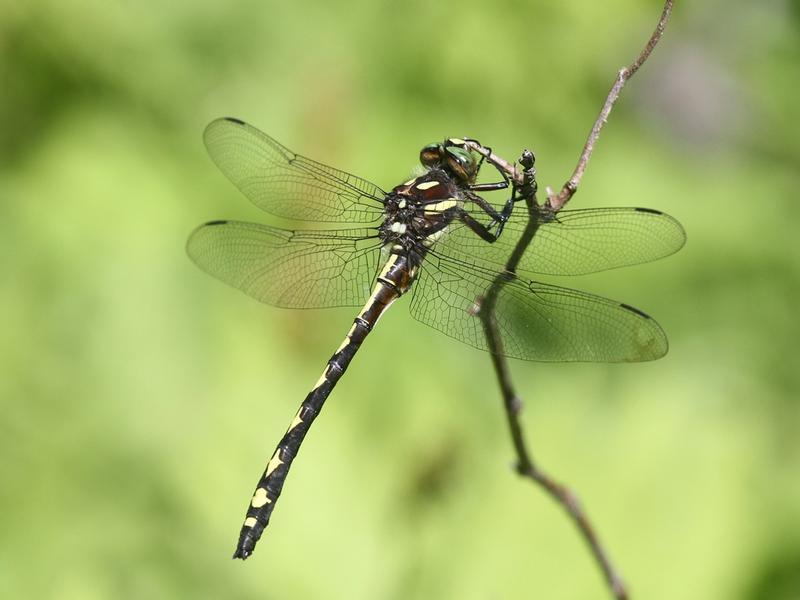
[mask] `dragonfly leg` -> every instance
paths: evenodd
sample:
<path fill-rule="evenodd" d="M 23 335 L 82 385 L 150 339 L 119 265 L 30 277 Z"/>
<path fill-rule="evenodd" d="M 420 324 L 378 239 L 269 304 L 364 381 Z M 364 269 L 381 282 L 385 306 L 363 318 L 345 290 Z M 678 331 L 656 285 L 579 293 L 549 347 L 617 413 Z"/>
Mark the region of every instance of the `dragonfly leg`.
<path fill-rule="evenodd" d="M 489 160 L 490 164 L 496 169 L 502 178 L 502 181 L 491 183 L 472 184 L 468 186 L 469 189 L 476 192 L 494 191 L 508 188 L 510 184 L 509 178 L 505 171 L 500 166 Z M 492 152 L 490 147 L 483 146 L 479 141 L 473 138 L 464 138 L 465 141 L 472 142 L 484 148 L 490 156 Z M 482 165 L 487 160 L 487 156 L 481 153 L 476 172 L 479 172 Z"/>
<path fill-rule="evenodd" d="M 505 225 L 509 218 L 518 199 L 516 186 L 513 186 L 511 195 L 504 205 L 501 211 L 498 211 L 482 197 L 476 194 L 469 194 L 469 199 L 490 217 L 491 222 L 488 226 L 484 226 L 471 217 L 468 218 L 476 225 L 480 228 L 473 227 L 462 215 L 462 221 L 476 233 L 484 239 L 491 242 L 495 241 L 501 234 Z M 486 237 L 479 229 L 485 231 L 491 238 Z M 496 226 L 494 233 L 489 230 Z"/>
<path fill-rule="evenodd" d="M 535 157 L 532 152 L 525 150 L 519 163 L 524 167 L 522 186 L 512 185 L 512 193 L 500 213 L 481 197 L 476 194 L 471 195 L 472 201 L 491 217 L 493 221 L 488 227 L 483 227 L 487 231 L 497 224 L 493 240 L 490 240 L 470 225 L 471 229 L 489 241 L 493 241 L 499 237 L 513 210 L 515 203 L 522 199 L 532 197 L 536 194 L 537 188 L 534 165 Z M 498 165 L 494 165 L 506 180 L 506 186 L 501 184 L 486 184 L 490 185 L 501 185 L 501 187 L 491 189 L 501 189 L 505 187 L 510 183 L 506 174 Z"/>
<path fill-rule="evenodd" d="M 477 192 L 495 191 L 508 188 L 510 185 L 510 181 L 508 175 L 497 165 L 491 163 L 501 176 L 503 181 L 488 183 L 475 183 L 468 186 L 470 190 Z M 479 169 L 485 158 L 483 155 L 479 164 Z"/>
<path fill-rule="evenodd" d="M 466 210 L 460 213 L 458 218 L 472 231 L 484 240 L 490 243 L 495 242 L 501 234 L 505 220 L 496 220 L 488 227 L 475 219 Z M 491 227 L 496 224 L 498 225 L 497 231 L 493 232 L 491 231 Z"/>

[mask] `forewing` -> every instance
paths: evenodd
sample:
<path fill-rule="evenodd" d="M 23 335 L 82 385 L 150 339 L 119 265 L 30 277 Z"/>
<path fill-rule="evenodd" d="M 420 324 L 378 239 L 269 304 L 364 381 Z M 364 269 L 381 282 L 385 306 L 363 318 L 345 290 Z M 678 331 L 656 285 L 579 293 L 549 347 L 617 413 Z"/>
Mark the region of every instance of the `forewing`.
<path fill-rule="evenodd" d="M 343 306 L 362 306 L 370 294 L 380 254 L 380 243 L 373 229 L 358 229 L 319 231 L 306 230 L 294 231 L 258 224 L 234 221 L 216 221 L 200 226 L 191 234 L 187 243 L 187 254 L 201 269 L 258 300 L 278 307 L 295 308 L 317 308 Z"/>
<path fill-rule="evenodd" d="M 525 360 L 564 362 L 637 362 L 658 359 L 667 352 L 668 346 L 664 332 L 652 318 L 627 305 L 579 291 L 521 279 L 508 273 L 501 287 L 493 313 L 501 339 L 504 355 Z M 415 284 L 410 310 L 415 318 L 452 337 L 482 350 L 487 350 L 487 343 L 480 319 L 474 315 L 497 274 L 484 268 L 431 255 L 424 262 L 419 279 Z"/>
<path fill-rule="evenodd" d="M 679 222 L 667 214 L 650 209 L 636 208 L 599 208 L 595 209 L 565 210 L 558 213 L 554 220 L 541 222 L 517 269 L 521 272 L 551 275 L 579 275 L 648 262 L 670 255 L 680 249 L 685 241 L 685 233 Z M 527 213 L 523 205 L 517 205 L 499 239 L 493 243 L 486 242 L 462 224 L 454 225 L 450 233 L 437 244 L 437 249 L 441 254 L 461 260 L 479 260 L 489 267 L 502 267 L 509 258 L 527 223 Z M 471 215 L 478 217 L 473 209 Z"/>
<path fill-rule="evenodd" d="M 212 159 L 226 176 L 258 207 L 274 215 L 289 219 L 318 222 L 372 223 L 381 217 L 385 192 L 375 185 L 363 179 L 296 154 L 254 127 L 236 119 L 220 118 L 210 123 L 204 133 L 204 142 Z"/>

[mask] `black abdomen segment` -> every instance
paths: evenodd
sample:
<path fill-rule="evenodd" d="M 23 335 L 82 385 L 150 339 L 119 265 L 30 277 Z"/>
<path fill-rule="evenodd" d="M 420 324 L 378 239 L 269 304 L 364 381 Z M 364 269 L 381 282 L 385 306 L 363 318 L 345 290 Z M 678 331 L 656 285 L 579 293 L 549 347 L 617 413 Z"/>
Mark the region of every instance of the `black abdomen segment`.
<path fill-rule="evenodd" d="M 330 358 L 322 375 L 312 390 L 308 394 L 277 447 L 259 481 L 251 499 L 233 558 L 245 559 L 250 556 L 268 523 L 280 494 L 289 470 L 312 423 L 321 410 L 325 401 L 349 365 L 363 341 L 381 315 L 396 298 L 408 288 L 410 280 L 405 259 L 392 254 L 378 279 L 374 291 L 358 316 L 342 344 Z"/>

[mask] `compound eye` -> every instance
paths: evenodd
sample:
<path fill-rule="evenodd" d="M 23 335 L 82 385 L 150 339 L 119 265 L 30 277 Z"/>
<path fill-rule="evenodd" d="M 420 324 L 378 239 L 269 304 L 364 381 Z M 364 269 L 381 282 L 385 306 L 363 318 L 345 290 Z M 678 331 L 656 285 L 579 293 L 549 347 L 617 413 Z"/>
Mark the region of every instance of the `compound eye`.
<path fill-rule="evenodd" d="M 424 146 L 420 153 L 420 161 L 423 166 L 431 168 L 439 164 L 442 160 L 443 149 L 441 143 L 432 143 Z"/>
<path fill-rule="evenodd" d="M 449 167 L 457 176 L 465 181 L 471 181 L 477 176 L 477 162 L 473 154 L 468 150 L 464 148 L 456 146 L 451 146 L 446 148 L 447 154 L 447 162 Z"/>

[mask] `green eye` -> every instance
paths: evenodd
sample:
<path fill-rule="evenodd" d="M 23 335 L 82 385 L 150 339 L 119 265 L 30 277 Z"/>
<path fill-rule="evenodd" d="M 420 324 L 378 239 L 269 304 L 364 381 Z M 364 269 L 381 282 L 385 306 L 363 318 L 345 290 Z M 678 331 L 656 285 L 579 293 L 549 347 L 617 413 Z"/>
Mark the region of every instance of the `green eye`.
<path fill-rule="evenodd" d="M 474 179 L 477 174 L 477 162 L 472 152 L 464 148 L 455 146 L 451 146 L 446 148 L 448 164 L 454 172 L 467 181 Z"/>
<path fill-rule="evenodd" d="M 465 146 L 466 142 L 462 139 L 456 138 L 450 138 L 441 143 L 431 143 L 422 148 L 420 152 L 420 163 L 428 168 L 444 168 L 457 178 L 466 182 L 471 182 L 475 179 L 478 169 L 478 162 L 473 152 Z"/>
<path fill-rule="evenodd" d="M 427 167 L 433 167 L 442 161 L 443 148 L 441 143 L 432 143 L 424 146 L 420 153 L 420 162 Z"/>
<path fill-rule="evenodd" d="M 461 165 L 466 165 L 470 162 L 475 162 L 472 158 L 470 153 L 466 149 L 458 147 L 447 147 L 447 153 L 457 160 Z"/>

